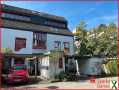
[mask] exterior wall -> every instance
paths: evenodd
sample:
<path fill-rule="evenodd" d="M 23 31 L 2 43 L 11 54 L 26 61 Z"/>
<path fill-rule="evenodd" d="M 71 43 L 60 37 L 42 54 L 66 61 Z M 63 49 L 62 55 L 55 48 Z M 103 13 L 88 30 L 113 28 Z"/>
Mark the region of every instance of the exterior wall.
<path fill-rule="evenodd" d="M 8 48 L 12 49 L 14 53 L 19 54 L 32 54 L 32 47 L 33 33 L 29 31 L 23 31 L 14 29 L 2 28 L 2 48 Z M 22 38 L 26 38 L 26 48 L 21 49 L 21 50 L 16 52 L 15 49 L 15 38 L 17 37 Z"/>
<path fill-rule="evenodd" d="M 54 50 L 54 42 L 56 41 L 60 41 L 61 43 L 61 50 L 65 49 L 64 48 L 64 46 L 63 42 L 69 42 L 70 46 L 70 51 L 69 55 L 73 55 L 74 53 L 74 47 L 73 42 L 74 44 L 73 37 L 74 36 L 67 36 L 61 35 L 47 34 L 47 49 L 48 51 L 53 50 Z"/>
<path fill-rule="evenodd" d="M 54 76 L 62 71 L 66 70 L 65 69 L 64 57 L 63 60 L 63 68 L 59 68 L 58 65 L 59 67 L 59 61 L 58 60 L 54 60 L 49 56 L 45 56 L 41 58 L 39 58 L 40 62 L 40 64 L 39 64 L 41 76 L 48 79 L 54 78 Z"/>
<path fill-rule="evenodd" d="M 18 30 L 14 29 L 2 28 L 2 48 L 8 48 L 12 49 L 14 53 L 19 54 L 27 54 L 38 53 L 42 53 L 52 50 L 54 50 L 54 42 L 56 41 L 60 41 L 61 43 L 61 50 L 65 49 L 64 48 L 64 46 L 63 42 L 69 42 L 70 46 L 70 51 L 69 55 L 73 55 L 74 53 L 73 41 L 73 37 L 71 36 L 58 35 L 52 34 L 47 34 L 47 40 L 46 45 L 47 43 L 47 48 L 46 50 L 42 49 L 32 49 L 33 36 L 33 32 L 29 31 Z M 17 37 L 22 38 L 26 38 L 26 48 L 24 48 L 19 51 L 15 51 L 15 38 Z M 6 37 L 8 36 L 9 38 Z"/>
<path fill-rule="evenodd" d="M 32 53 L 46 53 L 47 51 L 47 49 L 32 49 Z"/>
<path fill-rule="evenodd" d="M 56 74 L 57 76 L 61 71 L 65 71 L 65 62 L 63 57 L 62 56 L 63 60 L 63 68 L 59 68 L 59 60 L 58 59 L 56 60 L 52 60 L 54 59 L 50 58 L 50 63 L 49 74 L 50 78 L 54 78 Z"/>
<path fill-rule="evenodd" d="M 49 56 L 45 56 L 41 58 L 41 66 L 40 64 L 41 70 L 40 68 L 41 76 L 42 76 L 46 78 L 50 78 L 49 75 L 50 71 L 49 73 L 49 65 L 50 67 L 49 63 L 50 65 L 49 60 Z"/>
<path fill-rule="evenodd" d="M 32 49 L 33 36 L 33 32 L 29 31 L 18 30 L 14 29 L 2 28 L 2 48 L 8 48 L 12 49 L 13 53 L 20 54 L 29 54 L 43 52 L 47 52 L 51 50 L 54 50 L 54 42 L 56 41 L 60 41 L 61 43 L 61 50 L 65 49 L 64 48 L 64 42 L 69 42 L 70 46 L 70 51 L 69 55 L 73 55 L 74 53 L 73 47 L 74 49 L 73 42 L 73 37 L 71 36 L 58 35 L 52 34 L 47 34 L 47 43 L 46 41 L 47 48 L 46 50 L 36 49 L 37 50 Z M 55 61 L 55 66 L 54 63 L 51 61 L 53 61 L 52 58 L 50 58 L 49 56 L 45 56 L 41 58 L 40 67 L 39 65 L 40 69 L 41 76 L 48 78 L 54 77 L 54 73 L 57 74 L 64 70 L 65 70 L 65 67 L 64 58 L 62 55 L 63 61 L 63 68 L 59 68 L 58 65 L 59 67 L 59 63 L 58 58 L 56 62 Z M 21 38 L 25 38 L 26 40 L 26 48 L 21 49 L 21 50 L 16 52 L 15 49 L 15 39 L 16 37 Z M 26 61 L 25 62 L 25 63 L 28 67 L 28 62 Z M 11 64 L 14 64 L 14 60 L 12 60 L 13 63 Z"/>
<path fill-rule="evenodd" d="M 101 73 L 101 67 L 103 59 L 104 58 L 90 58 L 86 59 L 82 60 L 84 59 L 80 60 L 79 61 L 79 70 L 81 74 L 90 75 L 100 75 Z"/>

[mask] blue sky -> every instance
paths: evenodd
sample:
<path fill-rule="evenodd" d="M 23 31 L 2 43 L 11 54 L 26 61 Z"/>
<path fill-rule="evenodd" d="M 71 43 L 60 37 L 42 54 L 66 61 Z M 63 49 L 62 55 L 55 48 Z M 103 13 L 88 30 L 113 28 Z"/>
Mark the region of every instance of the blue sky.
<path fill-rule="evenodd" d="M 97 1 L 93 2 L 94 1 L 88 2 L 81 2 L 77 1 L 73 2 L 73 1 L 68 2 L 68 1 L 63 2 L 63 1 L 57 2 L 59 1 L 53 2 L 47 2 L 49 1 L 45 2 L 41 1 L 42 2 L 38 1 L 4 1 L 5 4 L 7 4 L 28 9 L 34 10 L 37 11 L 45 12 L 47 13 L 56 15 L 65 17 L 68 21 L 68 26 L 71 31 L 73 31 L 77 25 L 78 25 L 80 21 L 84 20 L 87 24 L 87 30 L 89 30 L 97 26 L 102 23 L 106 24 L 110 24 L 108 23 L 113 22 L 117 24 L 118 20 L 118 6 L 117 2 L 109 1 L 99 1 L 101 2 Z"/>

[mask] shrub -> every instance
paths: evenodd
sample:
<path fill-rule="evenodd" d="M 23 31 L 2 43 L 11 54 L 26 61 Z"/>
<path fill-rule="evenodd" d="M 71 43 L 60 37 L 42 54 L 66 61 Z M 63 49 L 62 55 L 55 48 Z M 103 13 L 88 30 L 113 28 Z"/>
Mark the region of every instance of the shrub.
<path fill-rule="evenodd" d="M 106 68 L 106 71 L 108 71 L 104 73 L 107 75 L 117 75 L 118 70 L 117 63 L 117 59 L 113 60 L 111 60 L 105 64 Z M 107 72 L 108 72 L 109 73 L 107 73 Z"/>
<path fill-rule="evenodd" d="M 57 75 L 55 75 L 55 79 L 59 79 L 61 81 L 67 80 L 68 78 L 68 73 L 63 71 L 61 72 Z"/>

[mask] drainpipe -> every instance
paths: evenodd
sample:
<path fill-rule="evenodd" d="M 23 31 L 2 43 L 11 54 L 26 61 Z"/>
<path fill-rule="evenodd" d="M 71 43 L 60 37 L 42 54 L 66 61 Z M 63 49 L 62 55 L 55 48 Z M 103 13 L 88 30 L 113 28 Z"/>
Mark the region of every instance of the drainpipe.
<path fill-rule="evenodd" d="M 80 75 L 79 70 L 78 62 L 76 58 L 75 63 L 76 61 L 76 67 L 77 75 Z"/>
<path fill-rule="evenodd" d="M 35 78 L 37 78 L 37 56 L 35 59 Z"/>

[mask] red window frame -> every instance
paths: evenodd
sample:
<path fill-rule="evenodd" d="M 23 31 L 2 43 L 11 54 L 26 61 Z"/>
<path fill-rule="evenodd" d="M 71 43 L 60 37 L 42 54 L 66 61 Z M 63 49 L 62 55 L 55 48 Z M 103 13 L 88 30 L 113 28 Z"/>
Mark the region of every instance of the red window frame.
<path fill-rule="evenodd" d="M 24 38 L 16 37 L 15 40 L 15 51 L 18 51 L 23 48 L 26 48 L 26 38 Z"/>

